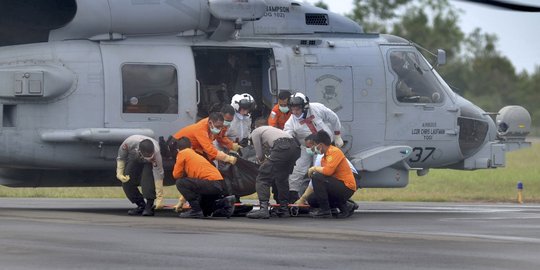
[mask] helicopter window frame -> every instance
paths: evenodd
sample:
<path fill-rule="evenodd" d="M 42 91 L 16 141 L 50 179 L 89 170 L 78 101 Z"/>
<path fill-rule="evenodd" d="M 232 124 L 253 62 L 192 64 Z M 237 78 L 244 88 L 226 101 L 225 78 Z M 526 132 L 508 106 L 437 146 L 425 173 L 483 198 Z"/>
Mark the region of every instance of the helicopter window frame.
<path fill-rule="evenodd" d="M 387 57 L 388 68 L 394 77 L 392 84 L 393 94 L 393 98 L 396 103 L 403 105 L 412 104 L 423 104 L 433 106 L 442 106 L 446 100 L 446 91 L 435 74 L 432 69 L 423 56 L 417 50 L 399 48 L 401 49 L 388 50 Z"/>
<path fill-rule="evenodd" d="M 174 64 L 156 63 L 123 63 L 121 66 L 122 88 L 122 113 L 126 115 L 145 114 L 172 115 L 178 115 L 179 111 L 179 92 L 178 69 Z"/>

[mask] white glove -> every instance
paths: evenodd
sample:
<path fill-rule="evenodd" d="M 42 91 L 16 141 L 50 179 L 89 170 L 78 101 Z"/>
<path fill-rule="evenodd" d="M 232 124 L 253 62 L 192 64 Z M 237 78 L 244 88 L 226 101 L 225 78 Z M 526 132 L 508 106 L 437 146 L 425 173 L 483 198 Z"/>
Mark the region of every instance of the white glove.
<path fill-rule="evenodd" d="M 335 135 L 334 140 L 335 145 L 339 148 L 341 148 L 344 144 L 343 140 L 340 135 Z"/>
<path fill-rule="evenodd" d="M 125 161 L 121 160 L 117 160 L 117 168 L 116 175 L 117 179 L 124 183 L 128 182 L 130 179 L 129 175 L 125 175 L 124 173 L 125 165 Z"/>
<path fill-rule="evenodd" d="M 154 201 L 155 209 L 163 209 L 164 207 L 164 200 L 163 195 L 164 197 L 163 183 L 163 179 L 159 179 L 155 181 L 156 200 Z"/>

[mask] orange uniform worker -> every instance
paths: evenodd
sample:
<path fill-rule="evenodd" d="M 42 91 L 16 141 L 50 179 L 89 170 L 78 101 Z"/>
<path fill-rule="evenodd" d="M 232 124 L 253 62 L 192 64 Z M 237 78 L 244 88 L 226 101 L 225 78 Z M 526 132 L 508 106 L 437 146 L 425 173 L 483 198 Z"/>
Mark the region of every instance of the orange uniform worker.
<path fill-rule="evenodd" d="M 213 143 L 214 140 L 219 140 L 226 136 L 220 137 L 219 134 L 223 131 L 224 123 L 224 118 L 222 114 L 218 112 L 212 112 L 208 118 L 205 118 L 194 124 L 184 127 L 172 136 L 177 140 L 182 137 L 186 137 L 191 141 L 192 149 L 205 157 L 210 161 L 216 159 L 228 163 L 235 164 L 237 159 L 235 156 L 231 156 L 217 149 Z"/>
<path fill-rule="evenodd" d="M 292 93 L 288 91 L 284 90 L 279 92 L 278 97 L 278 103 L 273 108 L 268 118 L 268 125 L 283 130 L 285 123 L 289 118 L 291 114 L 289 110 L 288 104 L 291 94 Z"/>
<path fill-rule="evenodd" d="M 319 207 L 316 211 L 312 212 L 312 217 L 319 218 L 332 218 L 331 208 L 339 208 L 340 212 L 337 217 L 344 218 L 351 216 L 354 212 L 354 203 L 346 201 L 352 196 L 356 190 L 356 182 L 354 176 L 345 156 L 339 148 L 331 145 L 331 138 L 329 134 L 322 130 L 317 133 L 314 140 L 316 144 L 314 148 L 315 153 L 324 155 L 321 161 L 321 166 L 316 166 L 309 168 L 308 175 L 312 180 L 314 194 Z"/>
<path fill-rule="evenodd" d="M 192 208 L 188 211 L 180 214 L 180 218 L 199 218 L 204 217 L 200 203 L 201 199 L 201 195 L 206 195 L 221 196 L 225 194 L 225 184 L 222 176 L 216 167 L 207 160 L 192 149 L 190 141 L 187 137 L 183 137 L 178 140 L 178 152 L 173 171 L 173 178 L 177 179 L 176 184 L 177 188 L 189 203 Z M 234 210 L 234 196 L 229 196 L 222 200 L 221 204 L 228 214 L 227 217 L 231 216 Z"/>

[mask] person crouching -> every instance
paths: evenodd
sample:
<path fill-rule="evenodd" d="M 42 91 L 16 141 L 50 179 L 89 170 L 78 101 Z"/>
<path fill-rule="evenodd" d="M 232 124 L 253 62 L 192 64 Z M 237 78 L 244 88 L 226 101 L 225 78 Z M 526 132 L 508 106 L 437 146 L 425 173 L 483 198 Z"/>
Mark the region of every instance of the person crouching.
<path fill-rule="evenodd" d="M 312 212 L 312 217 L 317 218 L 332 218 L 331 208 L 337 207 L 340 211 L 337 218 L 345 218 L 351 216 L 354 212 L 354 204 L 347 201 L 356 191 L 356 182 L 353 174 L 345 156 L 339 148 L 331 145 L 331 137 L 324 131 L 318 131 L 314 140 L 316 145 L 314 146 L 316 154 L 323 154 L 321 161 L 321 166 L 316 166 L 309 168 L 308 175 L 312 180 L 314 194 L 320 208 Z"/>
<path fill-rule="evenodd" d="M 225 185 L 223 177 L 215 166 L 202 156 L 191 149 L 191 142 L 187 137 L 183 137 L 178 140 L 178 152 L 173 171 L 173 178 L 177 179 L 176 184 L 178 190 L 190 204 L 191 209 L 178 215 L 181 218 L 203 218 L 204 216 L 200 203 L 201 199 L 201 195 L 221 196 L 225 194 Z M 234 196 L 228 196 L 222 200 L 221 204 L 227 214 L 226 217 L 228 218 L 234 213 Z"/>

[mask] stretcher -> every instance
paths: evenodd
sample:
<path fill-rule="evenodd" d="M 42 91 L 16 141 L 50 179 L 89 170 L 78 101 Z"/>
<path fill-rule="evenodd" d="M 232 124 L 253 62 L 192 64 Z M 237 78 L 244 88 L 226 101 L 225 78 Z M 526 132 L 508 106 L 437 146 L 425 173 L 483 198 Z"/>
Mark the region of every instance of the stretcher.
<path fill-rule="evenodd" d="M 288 207 L 290 215 L 295 217 L 300 215 L 301 214 L 308 214 L 309 212 L 310 207 L 309 205 L 301 204 L 288 204 Z M 237 203 L 236 205 L 235 203 L 235 207 L 242 206 L 251 206 L 251 208 L 258 207 L 261 205 L 257 204 L 241 203 Z M 280 207 L 280 204 L 270 204 L 269 207 L 270 213 L 271 213 L 276 209 Z"/>
<path fill-rule="evenodd" d="M 255 207 L 260 207 L 260 204 L 242 203 L 235 203 L 235 210 L 233 216 L 244 216 Z M 302 204 L 288 204 L 288 208 L 291 216 L 298 216 L 301 214 L 308 214 L 310 206 Z M 186 202 L 182 207 L 182 208 L 179 212 L 187 211 L 192 208 Z M 271 212 L 280 207 L 280 204 L 270 204 L 270 213 Z M 164 205 L 164 209 L 174 209 L 174 205 Z"/>

